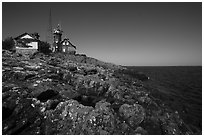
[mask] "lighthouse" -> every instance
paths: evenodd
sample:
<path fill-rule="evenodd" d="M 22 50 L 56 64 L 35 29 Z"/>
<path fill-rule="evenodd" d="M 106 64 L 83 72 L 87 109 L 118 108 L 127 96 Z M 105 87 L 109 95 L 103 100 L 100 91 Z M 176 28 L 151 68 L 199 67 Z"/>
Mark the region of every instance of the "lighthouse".
<path fill-rule="evenodd" d="M 54 52 L 58 52 L 62 50 L 61 48 L 62 34 L 63 32 L 60 26 L 60 25 L 59 23 L 56 29 L 54 29 L 53 34 L 54 40 L 53 44 L 53 48 L 52 51 Z"/>
<path fill-rule="evenodd" d="M 76 46 L 74 46 L 68 38 L 66 38 L 62 39 L 62 34 L 63 32 L 60 25 L 59 23 L 56 29 L 54 29 L 53 34 L 53 41 L 52 48 L 52 52 L 58 52 L 70 54 L 74 55 L 76 52 Z"/>

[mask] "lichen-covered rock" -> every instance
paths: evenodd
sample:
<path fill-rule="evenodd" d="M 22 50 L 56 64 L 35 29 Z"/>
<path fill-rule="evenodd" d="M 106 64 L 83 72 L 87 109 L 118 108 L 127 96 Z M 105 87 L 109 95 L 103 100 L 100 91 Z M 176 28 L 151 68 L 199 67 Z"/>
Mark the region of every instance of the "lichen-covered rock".
<path fill-rule="evenodd" d="M 45 133 L 48 134 L 60 134 L 64 135 L 67 134 L 71 135 L 78 134 L 84 134 L 82 128 L 83 130 L 83 125 L 85 121 L 87 116 L 93 109 L 92 107 L 83 106 L 76 101 L 74 100 L 70 100 L 63 102 L 59 103 L 54 111 L 53 110 L 49 111 L 46 112 L 47 119 L 46 124 L 46 128 L 47 126 Z"/>
<path fill-rule="evenodd" d="M 116 125 L 114 133 L 114 135 L 134 135 L 135 134 L 134 130 L 124 121 L 119 119 L 121 118 L 117 117 L 115 121 L 116 121 L 115 124 L 116 122 L 115 126 Z"/>
<path fill-rule="evenodd" d="M 123 117 L 126 122 L 133 128 L 135 128 L 137 126 L 144 120 L 145 114 L 144 108 L 141 105 L 137 104 L 130 105 L 126 104 L 123 104 L 119 109 L 120 116 Z"/>
<path fill-rule="evenodd" d="M 147 133 L 148 132 L 141 127 L 137 127 L 135 131 L 135 134 L 140 135 L 146 135 Z"/>
<path fill-rule="evenodd" d="M 99 102 L 96 105 L 95 109 L 92 111 L 90 113 L 87 117 L 84 125 L 83 126 L 83 130 L 84 130 L 86 134 L 95 135 L 105 135 L 112 134 L 114 130 L 115 127 L 114 120 L 113 110 L 109 107 L 110 105 L 110 103 L 108 103 L 103 100 Z"/>
<path fill-rule="evenodd" d="M 148 92 L 143 83 L 139 80 L 127 75 L 122 71 L 116 71 L 124 68 L 109 63 L 105 63 L 92 58 L 87 57 L 83 55 L 70 55 L 58 53 L 52 53 L 48 55 L 37 53 L 29 57 L 3 50 L 2 55 L 2 134 L 44 134 L 48 135 L 59 134 L 71 134 L 69 135 L 91 134 L 95 135 L 108 134 L 132 135 L 137 134 L 187 134 L 202 133 L 194 127 L 192 133 L 191 128 L 183 122 L 178 113 L 174 113 L 171 109 L 163 105 L 161 101 L 152 97 L 149 90 Z"/>
<path fill-rule="evenodd" d="M 76 83 L 75 82 L 76 87 L 75 85 L 75 90 L 79 92 L 80 94 L 90 96 L 103 96 L 101 95 L 105 94 L 109 87 L 109 84 L 108 83 L 101 80 L 98 77 L 94 76 L 87 76 L 85 77 L 78 77 L 77 81 L 75 81 Z"/>

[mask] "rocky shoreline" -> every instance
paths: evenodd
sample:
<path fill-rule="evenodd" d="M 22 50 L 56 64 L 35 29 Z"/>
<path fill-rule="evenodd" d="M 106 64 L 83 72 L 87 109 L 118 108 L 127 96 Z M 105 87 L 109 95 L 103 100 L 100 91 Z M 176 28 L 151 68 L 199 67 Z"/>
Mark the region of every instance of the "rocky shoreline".
<path fill-rule="evenodd" d="M 180 117 L 178 112 L 170 109 L 166 106 L 162 102 L 151 96 L 151 94 L 144 86 L 140 78 L 134 78 L 126 73 L 126 68 L 109 63 L 105 63 L 89 57 L 85 55 L 69 55 L 58 53 L 47 55 L 39 53 L 29 56 L 24 56 L 20 54 L 3 50 L 2 55 L 2 134 L 13 134 L 62 135 L 68 134 L 71 135 L 109 135 L 160 134 L 176 135 L 183 134 L 201 134 L 201 131 L 192 132 Z"/>

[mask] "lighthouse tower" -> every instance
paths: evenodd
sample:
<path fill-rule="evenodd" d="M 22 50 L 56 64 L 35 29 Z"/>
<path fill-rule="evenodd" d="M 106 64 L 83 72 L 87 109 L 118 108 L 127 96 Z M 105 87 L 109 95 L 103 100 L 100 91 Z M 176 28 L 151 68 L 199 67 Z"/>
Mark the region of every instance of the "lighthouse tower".
<path fill-rule="evenodd" d="M 61 45 L 62 37 L 61 39 L 62 35 L 62 31 L 63 32 L 60 26 L 60 25 L 59 23 L 56 29 L 55 28 L 53 34 L 54 38 L 53 49 L 52 48 L 53 52 L 57 52 L 63 50 L 61 49 Z"/>

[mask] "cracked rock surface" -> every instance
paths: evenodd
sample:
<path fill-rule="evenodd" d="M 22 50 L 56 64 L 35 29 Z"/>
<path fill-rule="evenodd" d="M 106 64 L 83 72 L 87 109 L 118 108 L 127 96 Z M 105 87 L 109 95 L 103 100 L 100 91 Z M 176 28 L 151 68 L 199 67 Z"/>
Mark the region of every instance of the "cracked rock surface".
<path fill-rule="evenodd" d="M 143 134 L 167 134 L 172 135 L 177 134 L 194 134 L 183 121 L 179 116 L 177 111 L 169 109 L 165 104 L 159 103 L 143 85 L 140 78 L 133 78 L 123 73 L 125 68 L 108 63 L 102 62 L 84 55 L 69 55 L 57 53 L 58 54 L 45 55 L 40 53 L 30 56 L 25 56 L 4 50 L 2 52 L 2 134 L 7 135 L 15 134 L 51 135 L 126 135 Z M 144 75 L 141 76 L 144 80 Z"/>

